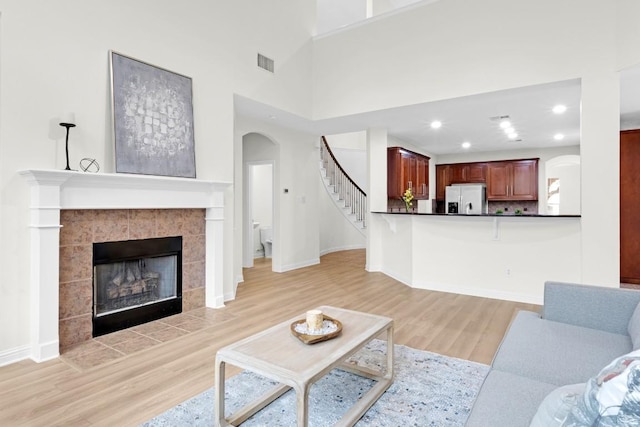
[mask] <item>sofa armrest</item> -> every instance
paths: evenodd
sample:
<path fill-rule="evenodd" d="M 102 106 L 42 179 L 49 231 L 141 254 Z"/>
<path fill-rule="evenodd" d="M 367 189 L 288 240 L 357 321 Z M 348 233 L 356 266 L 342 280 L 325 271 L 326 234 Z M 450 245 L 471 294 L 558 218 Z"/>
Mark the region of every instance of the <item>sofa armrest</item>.
<path fill-rule="evenodd" d="M 635 290 L 555 282 L 549 281 L 545 283 L 542 317 L 549 320 L 625 335 L 628 335 L 627 329 L 629 321 L 637 305 L 640 301 L 640 291 Z"/>

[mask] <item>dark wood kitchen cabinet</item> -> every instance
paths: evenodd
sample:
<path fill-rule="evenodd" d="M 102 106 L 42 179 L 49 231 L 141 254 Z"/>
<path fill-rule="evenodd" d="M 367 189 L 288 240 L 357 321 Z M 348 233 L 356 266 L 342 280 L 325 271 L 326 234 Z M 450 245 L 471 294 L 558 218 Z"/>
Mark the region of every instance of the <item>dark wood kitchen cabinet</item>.
<path fill-rule="evenodd" d="M 449 179 L 449 185 L 453 184 L 457 184 L 464 183 L 465 179 L 464 175 L 465 173 L 464 164 L 453 164 L 449 166 L 449 171 L 448 175 Z"/>
<path fill-rule="evenodd" d="M 414 193 L 414 197 L 418 199 L 429 199 L 429 190 L 428 186 L 429 178 L 429 158 L 422 156 L 416 156 L 416 184 L 413 189 Z"/>
<path fill-rule="evenodd" d="M 464 175 L 466 183 L 485 183 L 486 181 L 487 163 L 483 162 L 479 162 L 475 163 L 465 164 L 465 170 Z"/>
<path fill-rule="evenodd" d="M 436 165 L 436 200 L 445 200 L 445 190 L 446 186 L 450 185 L 449 173 L 451 168 L 450 165 Z"/>
<path fill-rule="evenodd" d="M 486 183 L 487 162 L 479 162 L 475 163 L 470 163 L 450 164 L 436 165 L 436 200 L 445 200 L 445 187 L 454 184 L 479 183 Z"/>
<path fill-rule="evenodd" d="M 388 198 L 401 198 L 406 190 L 410 187 L 415 199 L 429 199 L 429 157 L 411 151 L 400 147 L 388 147 L 387 182 Z"/>
<path fill-rule="evenodd" d="M 486 172 L 487 164 L 483 162 L 479 162 L 477 163 L 467 163 L 453 164 L 449 165 L 449 184 L 484 183 L 486 180 Z"/>
<path fill-rule="evenodd" d="M 527 159 L 523 160 L 516 160 L 492 162 L 488 162 L 487 169 L 487 198 L 489 201 L 494 200 L 509 200 L 518 201 L 529 200 L 534 201 L 538 200 L 538 159 Z"/>
<path fill-rule="evenodd" d="M 487 200 L 518 201 L 528 200 L 533 201 L 538 200 L 538 159 L 479 162 L 436 165 L 436 200 L 444 201 L 446 186 L 454 184 L 483 183 L 487 184 Z"/>

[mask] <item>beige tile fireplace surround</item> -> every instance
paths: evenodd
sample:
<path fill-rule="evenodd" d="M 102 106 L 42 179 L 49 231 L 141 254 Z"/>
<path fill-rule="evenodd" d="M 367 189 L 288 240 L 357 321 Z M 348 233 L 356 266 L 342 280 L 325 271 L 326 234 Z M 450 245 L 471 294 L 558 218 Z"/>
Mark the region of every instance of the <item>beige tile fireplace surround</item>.
<path fill-rule="evenodd" d="M 215 308 L 224 306 L 225 290 L 223 280 L 224 193 L 232 184 L 197 179 L 121 174 L 89 173 L 55 170 L 24 170 L 19 173 L 30 185 L 30 351 L 29 357 L 39 363 L 59 356 L 60 350 L 91 338 L 92 272 L 92 243 L 181 235 L 183 239 L 183 311 L 203 306 Z"/>
<path fill-rule="evenodd" d="M 183 311 L 205 307 L 205 209 L 150 209 L 128 210 L 116 209 L 114 210 L 61 210 L 60 215 L 60 228 L 59 289 L 59 339 L 61 352 L 77 344 L 92 339 L 92 269 L 93 243 L 143 239 L 159 237 L 179 236 L 183 238 L 182 268 L 183 274 L 182 287 Z"/>

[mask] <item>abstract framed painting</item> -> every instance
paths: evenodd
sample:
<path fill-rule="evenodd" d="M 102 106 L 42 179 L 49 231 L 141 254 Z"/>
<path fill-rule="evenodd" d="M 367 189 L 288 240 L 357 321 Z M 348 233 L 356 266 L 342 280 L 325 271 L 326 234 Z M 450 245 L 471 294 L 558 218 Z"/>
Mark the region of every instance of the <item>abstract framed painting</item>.
<path fill-rule="evenodd" d="M 192 79 L 182 75 L 115 52 L 110 50 L 110 64 L 116 172 L 137 174 L 195 178 L 195 146 L 194 136 Z"/>

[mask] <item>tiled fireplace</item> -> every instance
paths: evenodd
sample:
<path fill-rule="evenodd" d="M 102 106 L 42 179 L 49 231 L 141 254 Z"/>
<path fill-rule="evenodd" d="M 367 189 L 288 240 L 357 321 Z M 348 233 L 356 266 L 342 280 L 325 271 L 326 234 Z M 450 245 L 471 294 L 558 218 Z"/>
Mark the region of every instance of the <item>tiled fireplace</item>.
<path fill-rule="evenodd" d="M 182 238 L 183 251 L 181 255 L 182 289 L 182 312 L 205 306 L 205 209 L 154 209 L 124 210 L 115 210 L 61 210 L 60 215 L 60 223 L 62 227 L 60 231 L 59 338 L 61 351 L 92 338 L 93 299 L 93 260 L 94 244 L 124 242 L 129 241 L 140 242 L 156 238 L 178 236 Z"/>
<path fill-rule="evenodd" d="M 59 350 L 91 338 L 92 332 L 92 243 L 174 236 L 182 236 L 182 285 L 183 311 L 204 306 L 215 308 L 224 306 L 223 266 L 224 192 L 231 184 L 193 179 L 121 174 L 94 174 L 71 171 L 45 170 L 27 170 L 19 172 L 31 185 L 30 216 L 30 240 L 31 358 L 38 362 L 58 357 Z"/>

